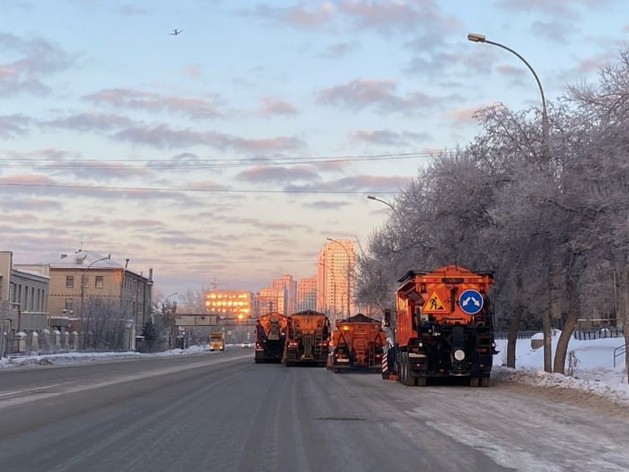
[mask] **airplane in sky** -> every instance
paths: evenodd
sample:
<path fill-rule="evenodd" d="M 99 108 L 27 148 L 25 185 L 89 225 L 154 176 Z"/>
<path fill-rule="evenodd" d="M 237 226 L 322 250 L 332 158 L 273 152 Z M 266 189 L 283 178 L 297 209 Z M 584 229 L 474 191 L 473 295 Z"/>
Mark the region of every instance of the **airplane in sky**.
<path fill-rule="evenodd" d="M 171 33 L 168 34 L 173 35 L 175 36 L 181 34 L 183 30 L 177 29 L 173 29 Z"/>

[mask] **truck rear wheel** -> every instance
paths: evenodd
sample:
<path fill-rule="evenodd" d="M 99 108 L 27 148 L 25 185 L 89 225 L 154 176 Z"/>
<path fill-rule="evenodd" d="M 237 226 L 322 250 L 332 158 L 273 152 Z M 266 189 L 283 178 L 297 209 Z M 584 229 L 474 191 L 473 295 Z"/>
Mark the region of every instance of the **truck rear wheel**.
<path fill-rule="evenodd" d="M 418 386 L 423 387 L 427 385 L 427 377 L 423 376 L 420 376 L 415 378 L 415 385 Z"/>
<path fill-rule="evenodd" d="M 470 376 L 469 383 L 470 387 L 479 387 L 481 379 L 478 377 L 476 377 L 472 376 L 471 378 Z"/>
<path fill-rule="evenodd" d="M 404 377 L 403 384 L 407 386 L 415 386 L 415 378 L 412 374 L 410 370 L 410 365 L 408 355 L 408 353 L 403 353 L 402 362 L 402 369 L 404 373 Z"/>

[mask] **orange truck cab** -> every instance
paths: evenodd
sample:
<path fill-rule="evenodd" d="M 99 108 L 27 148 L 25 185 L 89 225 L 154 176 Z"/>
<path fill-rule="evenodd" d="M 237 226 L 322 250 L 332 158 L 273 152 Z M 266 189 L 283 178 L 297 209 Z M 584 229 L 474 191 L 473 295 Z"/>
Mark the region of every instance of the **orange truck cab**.
<path fill-rule="evenodd" d="M 489 273 L 475 273 L 458 265 L 447 265 L 428 272 L 410 270 L 399 281 L 400 285 L 396 293 L 396 311 L 385 315 L 385 324 L 391 327 L 393 335 L 393 347 L 388 351 L 387 366 L 402 384 L 425 386 L 430 378 L 445 377 L 467 377 L 471 386 L 488 386 L 495 347 L 493 332 L 493 315 L 488 295 L 490 286 L 493 282 L 493 275 Z"/>

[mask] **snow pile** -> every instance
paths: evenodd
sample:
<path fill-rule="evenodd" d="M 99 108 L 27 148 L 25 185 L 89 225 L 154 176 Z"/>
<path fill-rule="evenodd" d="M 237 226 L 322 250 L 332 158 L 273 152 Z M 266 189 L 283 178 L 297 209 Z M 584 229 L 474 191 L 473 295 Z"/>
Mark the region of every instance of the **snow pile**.
<path fill-rule="evenodd" d="M 0 358 L 0 368 L 6 368 L 37 365 L 62 365 L 79 364 L 121 359 L 174 356 L 188 355 L 206 351 L 208 349 L 206 345 L 192 346 L 186 349 L 176 349 L 155 353 L 141 353 L 132 351 L 122 352 L 79 352 L 39 355 L 16 356 L 7 358 Z"/>
<path fill-rule="evenodd" d="M 614 366 L 614 349 L 624 344 L 624 338 L 609 338 L 593 340 L 578 340 L 571 338 L 568 348 L 568 353 L 566 361 L 566 373 L 572 371 L 570 376 L 543 372 L 543 348 L 531 349 L 530 340 L 518 340 L 516 347 L 516 370 L 501 366 L 506 364 L 506 340 L 496 340 L 497 349 L 501 352 L 494 357 L 494 367 L 492 371 L 492 376 L 499 381 L 519 382 L 538 387 L 546 388 L 578 390 L 585 395 L 592 395 L 603 396 L 621 404 L 629 405 L 629 386 L 627 382 L 627 373 L 624 362 L 624 355 L 616 357 L 616 366 Z M 558 339 L 558 333 L 553 333 L 553 358 L 556 351 L 556 346 Z M 533 339 L 539 339 L 539 335 L 534 335 Z"/>

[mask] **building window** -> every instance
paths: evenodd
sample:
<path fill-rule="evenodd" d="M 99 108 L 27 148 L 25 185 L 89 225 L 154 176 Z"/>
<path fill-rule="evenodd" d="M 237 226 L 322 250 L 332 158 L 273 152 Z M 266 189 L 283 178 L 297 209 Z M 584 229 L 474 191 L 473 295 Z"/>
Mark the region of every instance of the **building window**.
<path fill-rule="evenodd" d="M 103 276 L 95 276 L 95 288 L 103 288 L 104 280 L 103 281 Z"/>
<path fill-rule="evenodd" d="M 74 288 L 74 276 L 66 276 L 66 288 Z"/>
<path fill-rule="evenodd" d="M 73 310 L 73 299 L 69 298 L 67 299 L 65 299 L 65 304 L 64 308 L 69 311 Z"/>

